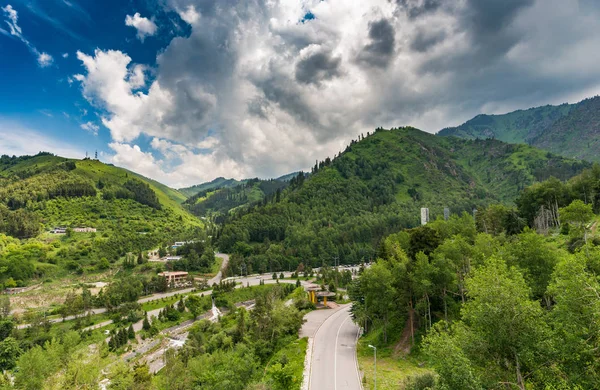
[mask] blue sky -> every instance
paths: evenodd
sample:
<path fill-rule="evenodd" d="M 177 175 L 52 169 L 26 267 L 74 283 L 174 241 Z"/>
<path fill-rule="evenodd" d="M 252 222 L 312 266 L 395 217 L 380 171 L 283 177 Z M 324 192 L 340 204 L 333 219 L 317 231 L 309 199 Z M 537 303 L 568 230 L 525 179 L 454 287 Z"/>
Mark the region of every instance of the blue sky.
<path fill-rule="evenodd" d="M 3 8 L 10 4 L 18 14 L 18 24 L 24 37 L 40 51 L 50 54 L 53 59 L 52 64 L 46 67 L 40 67 L 34 53 L 17 37 L 0 34 L 0 116 L 1 130 L 28 129 L 42 132 L 46 136 L 76 153 L 73 157 L 81 157 L 87 152 L 97 151 L 111 153 L 107 145 L 111 139 L 108 130 L 101 125 L 94 107 L 82 96 L 79 86 L 69 81 L 72 75 L 81 73 L 82 65 L 75 54 L 79 50 L 90 54 L 96 49 L 117 49 L 127 52 L 135 61 L 155 66 L 156 53 L 168 45 L 172 36 L 189 34 L 189 26 L 181 21 L 175 12 L 156 12 L 157 2 L 148 1 L 96 0 L 41 0 L 35 1 L 12 0 L 0 4 Z M 136 30 L 124 24 L 126 15 L 133 15 L 137 12 L 148 15 L 153 14 L 155 19 L 159 19 L 162 27 L 160 33 L 147 38 L 142 42 L 136 38 Z M 90 122 L 98 126 L 97 135 L 85 130 L 80 127 Z M 2 22 L 0 27 L 9 32 L 9 27 Z"/>
<path fill-rule="evenodd" d="M 600 3 L 593 0 L 512 0 L 500 3 L 496 0 L 371 0 L 365 1 L 317 0 L 0 0 L 0 153 L 31 154 L 43 150 L 71 157 L 81 157 L 98 149 L 102 160 L 131 169 L 175 187 L 187 186 L 218 177 L 273 177 L 313 166 L 314 161 L 338 153 L 352 139 L 375 128 L 410 125 L 432 132 L 463 122 L 480 113 L 501 113 L 540 105 L 573 102 L 600 93 Z"/>

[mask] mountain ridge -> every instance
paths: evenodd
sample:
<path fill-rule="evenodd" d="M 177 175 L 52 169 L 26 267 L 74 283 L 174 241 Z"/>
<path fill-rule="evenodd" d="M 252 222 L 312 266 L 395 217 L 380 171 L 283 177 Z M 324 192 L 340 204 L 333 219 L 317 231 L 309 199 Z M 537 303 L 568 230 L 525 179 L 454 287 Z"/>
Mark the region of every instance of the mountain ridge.
<path fill-rule="evenodd" d="M 598 135 L 600 135 L 600 96 L 595 96 L 574 104 L 548 105 L 496 115 L 480 114 L 458 126 L 444 128 L 436 134 L 440 136 L 453 136 L 469 139 L 480 139 L 493 138 L 510 143 L 522 143 L 568 157 L 591 161 L 599 162 L 600 141 Z"/>

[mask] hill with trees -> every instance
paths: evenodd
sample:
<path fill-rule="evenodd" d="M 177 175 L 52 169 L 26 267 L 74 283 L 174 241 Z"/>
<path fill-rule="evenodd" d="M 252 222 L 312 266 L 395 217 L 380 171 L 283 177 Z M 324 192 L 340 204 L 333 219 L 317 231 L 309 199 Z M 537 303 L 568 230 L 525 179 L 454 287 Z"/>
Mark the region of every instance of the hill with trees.
<path fill-rule="evenodd" d="M 7 244 L 0 253 L 0 266 L 7 269 L 0 274 L 0 284 L 11 285 L 22 285 L 32 278 L 38 278 L 54 274 L 93 272 L 106 269 L 129 254 L 137 256 L 143 251 L 166 245 L 177 239 L 190 239 L 198 236 L 203 224 L 180 205 L 185 198 L 182 194 L 161 184 L 129 171 L 91 159 L 75 160 L 60 157 L 47 153 L 41 153 L 35 156 L 0 157 L 0 240 L 6 240 Z M 57 227 L 66 229 L 66 234 L 54 234 L 50 231 Z M 95 232 L 79 232 L 79 228 L 93 228 Z"/>
<path fill-rule="evenodd" d="M 600 149 L 600 97 L 596 96 L 574 104 L 564 104 L 557 106 L 550 105 L 524 110 L 520 110 L 501 115 L 479 115 L 457 127 L 445 128 L 437 134 L 441 136 L 454 136 L 470 139 L 481 139 L 492 138 L 511 143 L 525 143 L 563 156 L 592 161 L 600 161 L 599 153 Z"/>
<path fill-rule="evenodd" d="M 229 184 L 221 187 L 209 188 L 202 190 L 189 198 L 182 203 L 190 212 L 199 217 L 210 217 L 217 223 L 222 223 L 231 210 L 241 208 L 260 203 L 267 203 L 274 198 L 281 197 L 281 191 L 289 185 L 289 180 L 285 181 L 276 179 L 264 180 L 255 178 L 243 180 L 236 185 L 229 185 L 233 182 L 227 181 Z"/>
<path fill-rule="evenodd" d="M 178 191 L 183 194 L 188 198 L 193 196 L 201 192 L 213 190 L 217 190 L 222 188 L 226 188 L 238 186 L 244 182 L 244 180 L 240 181 L 233 179 L 227 179 L 223 177 L 218 177 L 211 181 L 203 183 L 189 187 L 179 189 Z"/>
<path fill-rule="evenodd" d="M 290 181 L 290 185 L 279 198 L 233 213 L 217 235 L 220 250 L 234 253 L 230 263 L 234 268 L 243 261 L 255 272 L 295 269 L 299 264 L 314 266 L 355 263 L 374 258 L 376 249 L 381 239 L 391 233 L 419 225 L 420 207 L 429 207 L 432 219 L 443 214 L 444 207 L 457 214 L 494 203 L 512 204 L 521 190 L 535 182 L 554 177 L 564 180 L 574 176 L 590 164 L 554 155 L 525 145 L 507 144 L 497 140 L 468 140 L 451 137 L 439 137 L 409 127 L 389 130 L 380 129 L 350 144 L 343 153 L 316 164 L 309 176 L 300 175 Z"/>
<path fill-rule="evenodd" d="M 596 227 L 600 217 L 600 166 L 596 165 L 567 181 L 552 178 L 529 186 L 518 195 L 515 208 L 496 203 L 479 210 L 474 218 L 466 213 L 461 216 L 454 215 L 447 221 L 440 219 L 423 226 L 388 235 L 379 247 L 375 264 L 363 272 L 348 288 L 355 318 L 367 331 L 359 349 L 359 357 L 364 356 L 369 344 L 376 345 L 384 366 L 400 361 L 427 363 L 430 369 L 417 371 L 392 388 L 421 389 L 479 389 L 502 388 L 533 389 L 578 389 L 595 388 L 599 382 L 600 283 L 597 276 L 600 271 L 600 238 Z M 384 370 L 381 381 L 388 384 L 392 376 Z"/>

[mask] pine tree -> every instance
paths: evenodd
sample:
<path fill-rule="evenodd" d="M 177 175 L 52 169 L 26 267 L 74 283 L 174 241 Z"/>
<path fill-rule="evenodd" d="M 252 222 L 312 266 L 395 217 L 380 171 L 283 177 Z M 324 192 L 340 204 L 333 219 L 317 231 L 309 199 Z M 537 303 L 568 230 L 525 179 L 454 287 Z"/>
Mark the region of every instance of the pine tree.
<path fill-rule="evenodd" d="M 185 310 L 185 304 L 183 298 L 181 298 L 178 303 L 177 308 L 178 311 L 183 313 Z"/>
<path fill-rule="evenodd" d="M 131 323 L 128 329 L 128 338 L 131 339 L 135 339 L 135 332 L 132 324 Z"/>
<path fill-rule="evenodd" d="M 142 325 L 143 330 L 148 331 L 150 328 L 151 327 L 149 322 L 147 314 L 146 315 L 143 321 L 143 327 Z"/>

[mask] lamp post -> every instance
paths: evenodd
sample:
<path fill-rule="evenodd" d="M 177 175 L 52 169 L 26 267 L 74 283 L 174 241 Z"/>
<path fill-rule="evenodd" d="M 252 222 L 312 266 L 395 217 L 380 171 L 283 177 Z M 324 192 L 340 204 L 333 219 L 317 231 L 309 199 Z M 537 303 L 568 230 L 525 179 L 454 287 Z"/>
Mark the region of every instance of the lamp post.
<path fill-rule="evenodd" d="M 378 389 L 377 388 L 377 365 L 376 367 L 377 361 L 377 348 L 374 346 L 369 344 L 368 347 L 372 348 L 374 351 L 374 390 Z"/>

